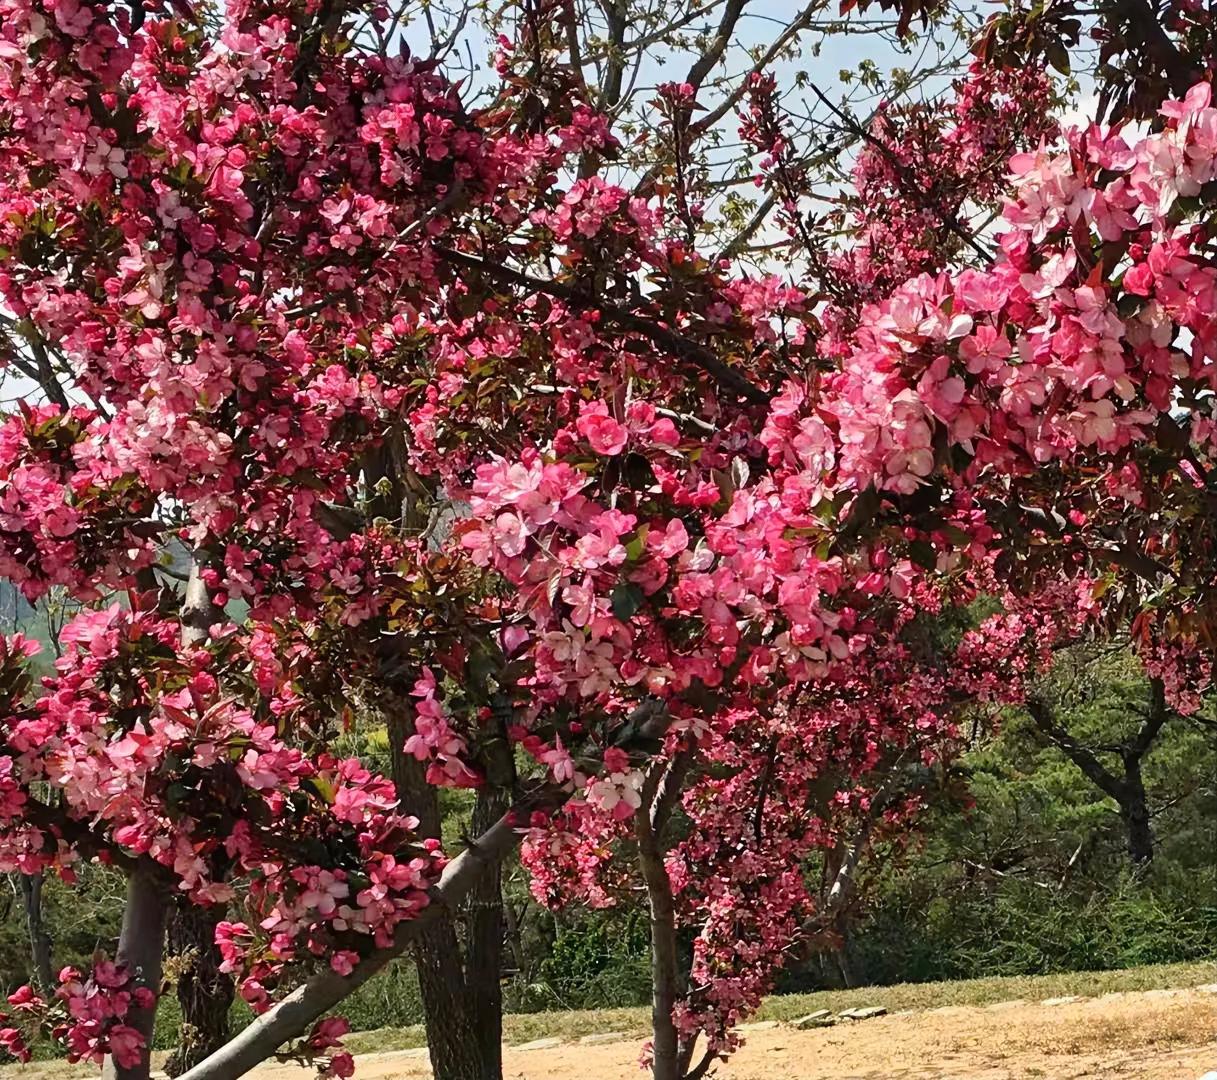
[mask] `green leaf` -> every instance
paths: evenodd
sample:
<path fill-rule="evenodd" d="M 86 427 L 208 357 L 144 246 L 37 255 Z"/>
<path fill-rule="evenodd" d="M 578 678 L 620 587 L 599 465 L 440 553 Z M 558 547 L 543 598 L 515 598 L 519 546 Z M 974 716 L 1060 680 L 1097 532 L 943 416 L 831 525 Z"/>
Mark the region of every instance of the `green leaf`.
<path fill-rule="evenodd" d="M 909 557 L 913 563 L 927 570 L 933 570 L 937 564 L 937 557 L 934 547 L 929 542 L 922 540 L 912 542 L 909 546 Z"/>
<path fill-rule="evenodd" d="M 625 545 L 627 558 L 631 562 L 635 562 L 641 557 L 645 547 L 646 536 L 649 530 L 648 526 L 644 525 L 639 527 L 634 537 Z"/>
<path fill-rule="evenodd" d="M 644 599 L 644 595 L 640 587 L 633 583 L 623 582 L 616 586 L 611 595 L 611 606 L 614 616 L 623 622 L 627 622 L 642 606 Z"/>

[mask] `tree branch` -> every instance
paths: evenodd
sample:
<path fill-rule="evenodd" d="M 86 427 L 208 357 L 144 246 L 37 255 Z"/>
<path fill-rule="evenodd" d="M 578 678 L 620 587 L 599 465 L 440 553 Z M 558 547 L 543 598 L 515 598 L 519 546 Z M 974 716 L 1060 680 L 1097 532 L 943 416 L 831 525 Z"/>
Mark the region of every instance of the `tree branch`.
<path fill-rule="evenodd" d="M 397 925 L 392 943 L 363 957 L 350 976 L 341 976 L 328 967 L 320 971 L 204 1061 L 182 1075 L 178 1080 L 236 1080 L 273 1054 L 286 1041 L 303 1035 L 318 1019 L 409 948 L 422 929 L 442 913 L 455 913 L 466 895 L 517 846 L 530 813 L 539 808 L 557 809 L 572 794 L 547 785 L 516 805 L 446 866 L 437 885 L 430 892 L 431 903 L 413 919 Z M 636 707 L 630 717 L 643 739 L 662 738 L 671 720 L 663 702 L 650 698 Z"/>
<path fill-rule="evenodd" d="M 443 913 L 455 914 L 461 902 L 489 868 L 498 865 L 518 843 L 522 832 L 518 823 L 527 820 L 527 811 L 536 807 L 535 800 L 525 807 L 517 805 L 446 866 L 437 885 L 431 891 L 431 903 L 414 918 L 398 925 L 392 943 L 365 956 L 350 975 L 342 976 L 328 968 L 315 974 L 272 1009 L 256 1019 L 236 1037 L 197 1066 L 183 1074 L 180 1080 L 234 1080 L 257 1066 L 286 1041 L 304 1034 L 318 1019 L 381 970 L 390 961 L 403 953 L 426 926 Z M 554 797 L 557 802 L 564 801 L 565 794 Z"/>
<path fill-rule="evenodd" d="M 919 191 L 908 182 L 903 165 L 888 146 L 844 112 L 813 83 L 808 83 L 813 92 L 838 118 L 844 125 L 856 135 L 872 145 L 887 159 L 907 196 L 922 205 Z M 956 215 L 944 209 L 944 222 L 955 235 L 984 261 L 990 260 L 993 256 L 979 244 L 971 233 L 964 228 Z"/>
<path fill-rule="evenodd" d="M 678 752 L 660 778 L 650 809 L 650 817 L 651 827 L 657 834 L 661 834 L 669 819 L 672 811 L 683 790 L 684 783 L 696 755 L 697 742 L 695 738 L 689 745 Z"/>
<path fill-rule="evenodd" d="M 1051 709 L 1043 699 L 1032 696 L 1026 700 L 1026 709 L 1036 726 L 1055 745 L 1064 752 L 1093 783 L 1122 806 L 1125 796 L 1124 784 L 1105 767 L 1091 751 L 1076 740 L 1072 734 L 1055 720 Z"/>
<path fill-rule="evenodd" d="M 1123 15 L 1130 29 L 1142 36 L 1147 52 L 1159 63 L 1166 74 L 1173 92 L 1181 99 L 1202 75 L 1190 66 L 1162 25 L 1147 0 L 1117 0 L 1112 9 L 1114 13 Z"/>
<path fill-rule="evenodd" d="M 722 58 L 730 41 L 736 25 L 748 0 L 727 0 L 715 37 L 705 52 L 693 64 L 689 70 L 685 80 L 696 90 L 700 88 L 705 78 L 710 71 Z"/>
<path fill-rule="evenodd" d="M 1132 758 L 1138 761 L 1148 752 L 1154 741 L 1171 714 L 1166 702 L 1164 683 L 1160 678 L 1150 678 L 1151 703 L 1148 715 L 1136 734 L 1126 745 L 1121 752 L 1125 759 Z"/>
<path fill-rule="evenodd" d="M 724 362 L 710 349 L 650 319 L 638 315 L 603 299 L 593 299 L 577 289 L 559 282 L 536 277 L 510 267 L 448 248 L 436 247 L 435 251 L 450 262 L 480 272 L 497 281 L 516 285 L 561 299 L 582 310 L 598 312 L 604 320 L 622 329 L 641 335 L 713 377 L 718 383 L 747 400 L 759 404 L 766 404 L 772 395 L 753 384 Z"/>

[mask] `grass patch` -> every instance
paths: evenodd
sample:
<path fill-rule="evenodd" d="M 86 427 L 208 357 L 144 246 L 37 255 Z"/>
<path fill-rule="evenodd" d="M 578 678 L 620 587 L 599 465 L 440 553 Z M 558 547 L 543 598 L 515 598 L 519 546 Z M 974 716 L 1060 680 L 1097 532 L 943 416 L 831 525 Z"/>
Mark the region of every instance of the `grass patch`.
<path fill-rule="evenodd" d="M 911 984 L 775 996 L 765 1001 L 754 1020 L 788 1021 L 821 1008 L 836 1012 L 853 1007 L 880 1005 L 892 1012 L 930 1009 L 945 1006 L 981 1006 L 1020 999 L 1033 1003 L 1046 998 L 1067 996 L 1096 997 L 1106 993 L 1185 988 L 1217 982 L 1217 963 L 1187 963 L 1139 967 L 1120 971 L 1066 973 L 1041 976 L 1014 976 L 925 984 Z M 511 1014 L 504 1017 L 504 1042 L 510 1046 L 552 1036 L 571 1043 L 585 1035 L 619 1031 L 626 1039 L 644 1039 L 649 1033 L 649 1007 Z M 1212 1011 L 1162 1002 L 1161 1019 L 1148 1031 L 1130 1029 L 1127 1022 L 1097 1016 L 1071 1035 L 1070 1050 L 1154 1046 L 1165 1048 L 1206 1040 Z M 344 1042 L 353 1053 L 365 1054 L 424 1047 L 426 1035 L 421 1024 L 352 1033 Z M 53 1061 L 38 1061 L 29 1065 L 0 1067 L 0 1076 L 10 1080 L 72 1080 L 97 1073 L 94 1069 Z M 1044 1050 L 1062 1049 L 1060 1035 L 1046 1028 L 1029 1041 L 1044 1042 Z M 154 1055 L 154 1068 L 166 1057 L 163 1051 Z"/>
<path fill-rule="evenodd" d="M 874 1005 L 886 1007 L 889 1012 L 930 1009 L 945 1006 L 980 1006 L 1018 999 L 1034 1002 L 1047 998 L 1069 996 L 1093 997 L 1112 992 L 1131 992 L 1163 988 L 1187 988 L 1217 981 L 1217 963 L 1187 963 L 1148 966 L 1119 971 L 1065 973 L 1041 976 L 1012 976 L 927 984 L 909 984 L 777 996 L 766 999 L 754 1020 L 788 1021 L 822 1008 L 837 1012 L 849 1008 Z M 649 1035 L 649 1008 L 641 1007 L 596 1010 L 543 1012 L 504 1016 L 504 1041 L 508 1046 L 551 1036 L 570 1042 L 589 1034 L 618 1030 L 631 1038 Z M 381 1052 L 425 1046 L 425 1032 L 421 1025 L 354 1033 L 344 1041 L 354 1053 Z"/>
<path fill-rule="evenodd" d="M 1073 972 L 1035 976 L 1007 976 L 949 982 L 910 984 L 778 996 L 766 1000 L 756 1016 L 757 1020 L 790 1020 L 821 1008 L 837 1012 L 842 1009 L 872 1005 L 884 1006 L 891 1012 L 953 1006 L 980 1006 L 1021 999 L 1034 1002 L 1048 998 L 1070 996 L 1094 997 L 1113 992 L 1131 992 L 1165 988 L 1188 988 L 1217 981 L 1217 962 L 1153 965 L 1115 971 Z"/>

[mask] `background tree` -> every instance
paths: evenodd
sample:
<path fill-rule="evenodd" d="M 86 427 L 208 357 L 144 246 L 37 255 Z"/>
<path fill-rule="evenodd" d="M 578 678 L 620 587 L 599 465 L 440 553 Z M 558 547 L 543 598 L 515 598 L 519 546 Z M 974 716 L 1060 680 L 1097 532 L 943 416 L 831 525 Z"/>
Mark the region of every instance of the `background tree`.
<path fill-rule="evenodd" d="M 1205 726 L 1175 719 L 1165 725 L 1144 761 L 1144 775 L 1157 843 L 1154 862 L 1137 871 L 1128 856 L 1126 829 L 1117 804 L 1041 733 L 1025 710 L 1008 710 L 997 731 L 982 730 L 956 764 L 967 776 L 968 802 L 933 800 L 905 858 L 899 852 L 864 867 L 863 896 L 855 937 L 870 974 L 880 982 L 1030 974 L 1084 967 L 1101 969 L 1206 958 L 1217 896 L 1213 847 L 1206 842 L 1215 808 L 1211 778 L 1215 745 Z M 1049 680 L 1059 722 L 1093 745 L 1115 745 L 1139 728 L 1152 690 L 1135 661 L 1121 651 L 1083 646 L 1060 657 L 1060 668 Z M 807 976 L 792 973 L 785 986 L 804 986 Z"/>
<path fill-rule="evenodd" d="M 1087 778 L 1118 804 L 1120 816 L 1126 828 L 1128 854 L 1135 867 L 1144 868 L 1154 857 L 1154 837 L 1151 825 L 1152 812 L 1143 775 L 1143 763 L 1171 717 L 1161 680 L 1150 678 L 1148 700 L 1143 704 L 1133 705 L 1126 689 L 1120 702 L 1125 718 L 1140 721 L 1128 731 L 1116 733 L 1110 720 L 1102 726 L 1107 730 L 1097 739 L 1063 725 L 1053 704 L 1047 696 L 1034 695 L 1027 700 L 1027 711 L 1040 734 L 1074 763 Z M 1090 707 L 1096 711 L 1104 706 L 1098 700 Z"/>

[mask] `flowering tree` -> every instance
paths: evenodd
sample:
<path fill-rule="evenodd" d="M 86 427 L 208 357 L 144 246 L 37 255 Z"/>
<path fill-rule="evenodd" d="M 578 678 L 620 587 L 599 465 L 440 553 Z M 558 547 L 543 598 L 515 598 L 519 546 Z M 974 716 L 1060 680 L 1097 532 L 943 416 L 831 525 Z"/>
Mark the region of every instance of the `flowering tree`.
<path fill-rule="evenodd" d="M 531 835 L 523 850 L 538 900 L 553 907 L 578 902 L 597 907 L 632 903 L 640 883 L 650 896 L 655 990 L 654 1040 L 647 1049 L 656 1076 L 699 1076 L 739 1043 L 732 1027 L 756 1008 L 783 964 L 832 931 L 852 895 L 859 861 L 872 843 L 907 831 L 922 804 L 925 771 L 948 762 L 962 740 L 957 725 L 960 708 L 1021 700 L 1030 679 L 1050 665 L 1054 650 L 1081 633 L 1096 611 L 1085 583 L 1041 594 L 1030 604 L 1008 595 L 1006 613 L 986 619 L 945 656 L 919 650 L 915 622 L 941 610 L 942 597 L 937 589 L 917 586 L 888 627 L 864 623 L 854 628 L 855 651 L 819 680 L 775 695 L 744 697 L 684 738 L 669 737 L 668 760 L 654 763 L 627 799 L 598 797 L 602 779 Z M 817 896 L 807 868 L 813 856 L 828 857 L 832 873 Z M 977 595 L 979 579 L 958 586 L 957 600 Z M 680 938 L 692 939 L 691 953 L 683 960 Z"/>
<path fill-rule="evenodd" d="M 446 866 L 429 823 L 398 808 L 436 784 L 506 787 L 524 810 L 563 798 L 575 756 L 589 775 L 610 747 L 634 761 L 693 699 L 713 710 L 729 608 L 698 630 L 702 600 L 692 593 L 669 618 L 650 607 L 669 565 L 705 569 L 708 549 L 686 531 L 680 514 L 723 501 L 744 473 L 749 413 L 762 407 L 777 338 L 771 320 L 803 321 L 803 300 L 772 282 L 723 279 L 666 234 L 664 197 L 630 197 L 594 175 L 559 189 L 557 173 L 619 151 L 604 119 L 576 93 L 468 112 L 433 65 L 385 55 L 386 16 L 333 7 L 235 5 L 225 12 L 13 1 L 1 8 L 2 270 L 9 363 L 40 386 L 48 404 L 27 406 L 3 425 L 3 572 L 32 600 L 60 588 L 81 605 L 54 675 L 35 692 L 24 667 L 30 644 L 16 637 L 4 649 L 5 866 L 69 875 L 76 860 L 96 856 L 126 869 L 132 882 L 116 967 L 61 977 L 67 1019 L 52 1026 L 75 1056 L 112 1056 L 124 1074 L 145 1073 L 162 933 L 171 898 L 220 913 L 239 901 L 252 918 L 214 921 L 221 953 L 253 1006 L 266 1008 L 287 964 L 321 964 L 326 1008 L 485 879 L 527 815 L 488 822 L 480 844 Z M 402 781 L 395 788 L 331 749 L 352 704 L 382 708 L 401 722 Z M 567 554 L 539 580 L 516 581 L 507 563 L 548 523 L 567 529 Z M 489 773 L 505 744 L 539 739 L 552 782 Z M 629 296 L 629 275 L 648 265 L 669 282 L 645 303 L 588 302 L 589 290 Z M 816 623 L 805 646 L 780 645 L 802 678 L 823 664 L 832 632 Z M 478 505 L 477 526 L 439 543 L 438 516 L 459 496 Z M 559 282 L 509 269 L 558 250 L 572 270 Z M 339 1029 L 331 1023 L 307 1035 L 302 1052 L 324 1052 Z M 675 329 L 703 302 L 712 319 L 695 334 Z M 30 995 L 16 1003 L 26 1013 L 53 1009 Z M 585 379 L 602 387 L 600 399 L 575 389 Z"/>
<path fill-rule="evenodd" d="M 1034 364 L 1028 352 L 1043 321 L 1066 318 L 1080 300 L 1059 282 L 1044 291 L 1043 278 L 1064 256 L 1025 219 L 1045 180 L 1025 182 L 1005 214 L 1011 225 L 994 268 L 946 278 L 921 277 L 861 315 L 839 373 L 791 385 L 772 403 L 761 441 L 768 451 L 765 476 L 732 493 L 727 508 L 710 492 L 700 530 L 716 560 L 651 593 L 679 613 L 696 581 L 704 581 L 695 610 L 733 646 L 725 666 L 733 686 L 748 687 L 746 702 L 697 702 L 706 730 L 691 716 L 669 733 L 663 755 L 646 771 L 634 774 L 627 759 L 606 755 L 607 776 L 589 785 L 573 813 L 581 840 L 537 837 L 528 855 L 545 882 L 556 871 L 596 903 L 610 897 L 599 867 L 628 822 L 651 897 L 656 932 L 656 1074 L 679 1075 L 691 1066 L 692 1033 L 708 1031 L 711 1052 L 726 1048 L 725 1028 L 754 1001 L 778 958 L 759 943 L 753 971 L 734 948 L 715 954 L 715 910 L 694 910 L 702 926 L 701 999 L 686 1000 L 673 980 L 675 899 L 687 858 L 713 882 L 713 866 L 740 862 L 745 806 L 730 793 L 763 789 L 764 768 L 791 767 L 789 752 L 743 758 L 729 739 L 719 748 L 737 772 L 683 805 L 698 828 L 674 860 L 656 840 L 698 752 L 713 763 L 716 723 L 737 738 L 767 731 L 754 705 L 790 704 L 810 686 L 823 693 L 853 657 L 865 665 L 899 624 L 890 603 L 914 593 L 919 571 L 944 569 L 960 554 L 979 564 L 989 551 L 996 575 L 1060 611 L 1137 612 L 1148 667 L 1168 672 L 1180 708 L 1206 677 L 1194 591 L 1158 590 L 1158 610 L 1146 607 L 1145 580 L 1171 573 L 1135 546 L 1144 489 L 1127 499 L 1119 483 L 1141 452 L 1160 464 L 1161 443 L 1148 448 L 1128 430 L 1151 421 L 1153 400 L 1118 412 L 1109 384 L 1081 377 L 1066 366 L 1068 336 L 1052 341 L 1051 364 Z M 580 545 L 576 526 L 543 506 L 538 515 L 512 491 L 497 491 L 495 466 L 480 474 L 463 543 L 523 590 L 544 588 L 571 603 L 582 596 L 566 584 Z M 863 516 L 883 542 L 858 545 L 831 592 L 844 611 L 822 603 L 814 617 L 836 623 L 792 655 L 792 634 L 783 626 L 771 645 L 739 634 L 765 606 L 755 575 L 780 564 L 784 584 L 808 566 L 834 566 L 818 542 L 842 539 Z M 1186 104 L 1167 107 L 1171 127 L 1126 152 L 1125 169 L 1136 177 L 1123 228 L 1152 234 L 1163 226 L 1160 181 L 1137 169 L 1182 141 L 1181 158 L 1203 178 L 1213 159 L 1205 133 L 1213 115 L 1202 87 Z M 981 649 L 983 637 L 966 642 L 986 662 L 967 694 L 1016 693 L 1029 669 L 1003 633 L 1042 649 L 1054 636 L 1012 614 L 986 627 L 1003 648 Z M 554 661 L 575 660 L 575 676 L 592 681 L 625 663 L 611 649 L 616 623 L 645 609 L 617 583 L 601 603 L 606 649 L 569 651 L 573 628 L 546 633 Z M 748 911 L 751 930 L 789 941 L 791 927 L 772 917 L 790 903 L 797 876 L 769 883 L 759 842 L 738 885 L 756 889 L 751 906 L 727 889 L 728 912 Z M 608 457 L 620 456 L 629 444 L 629 427 L 593 407 L 575 418 L 575 433 Z M 524 735 L 521 742 L 561 780 L 583 780 L 564 747 Z M 1211 315 L 1177 308 L 1195 337 L 1165 339 L 1177 349 L 1204 349 Z M 689 550 L 686 514 L 637 551 Z M 834 491 L 852 493 L 825 531 L 809 518 L 785 516 L 836 498 Z M 1076 255 L 1085 207 L 1072 222 L 1064 208 L 1053 226 Z M 1181 514 L 1189 509 L 1187 490 L 1159 484 L 1154 497 Z M 1133 320 L 1118 329 L 1128 348 L 1156 347 Z M 1096 494 L 1120 501 L 1125 531 L 1113 536 L 1110 503 L 1093 510 Z M 818 541 L 813 562 L 790 557 L 802 531 Z M 786 773 L 779 802 L 787 811 L 800 805 L 796 780 Z M 1041 593 L 1045 569 L 1080 591 Z M 1052 178 L 1051 166 L 1086 160 L 1076 152 L 1037 159 Z M 1210 274 L 1205 263 L 1183 272 L 1200 288 Z M 1172 418 L 1170 398 L 1159 398 L 1156 425 Z M 1073 355 L 1080 372 L 1093 362 L 1093 346 Z M 738 941 L 740 923 L 726 920 L 724 939 Z M 879 607 L 858 600 L 866 592 L 891 598 Z M 803 600 L 813 592 L 805 583 L 785 595 Z M 816 729 L 803 713 L 803 738 Z M 1053 562 L 1037 556 L 1037 548 L 1051 549 Z M 1191 441 L 1182 453 L 1198 458 Z"/>
<path fill-rule="evenodd" d="M 976 69 L 945 119 L 892 110 L 863 131 L 858 180 L 871 195 L 849 210 L 864 244 L 838 253 L 815 236 L 801 209 L 807 177 L 764 65 L 724 93 L 722 116 L 740 104 L 773 212 L 811 282 L 745 273 L 736 262 L 753 222 L 707 259 L 695 163 L 697 93 L 719 55 L 658 92 L 665 164 L 632 189 L 606 178 L 608 163 L 626 153 L 582 64 L 552 64 L 556 23 L 542 4 L 500 48 L 490 100 L 471 108 L 435 65 L 400 50 L 391 12 L 306 0 L 124 9 L 69 0 L 0 0 L 0 280 L 12 364 L 42 387 L 47 404 L 27 406 L 0 427 L 0 570 L 32 599 L 61 588 L 80 604 L 53 675 L 32 687 L 24 639 L 6 640 L 0 667 L 0 864 L 69 876 L 82 857 L 123 867 L 131 884 L 116 963 L 64 974 L 53 1002 L 22 993 L 12 1008 L 44 1019 L 74 1057 L 112 1057 L 122 1075 L 144 1076 L 166 913 L 174 899 L 212 911 L 218 947 L 260 1020 L 187 1075 L 236 1077 L 283 1045 L 345 1076 L 341 1021 L 321 1016 L 392 957 L 429 935 L 434 971 L 462 897 L 497 891 L 496 866 L 527 829 L 540 887 L 571 877 L 589 899 L 610 895 L 612 860 L 567 842 L 550 815 L 611 847 L 628 827 L 651 902 L 656 984 L 654 1072 L 667 1079 L 706 1069 L 764 986 L 807 908 L 801 878 L 780 850 L 813 851 L 839 826 L 808 810 L 818 779 L 839 772 L 843 806 L 867 809 L 881 787 L 866 776 L 892 754 L 940 755 L 958 695 L 1014 693 L 1045 642 L 1036 617 L 989 625 L 955 674 L 919 670 L 900 637 L 914 609 L 984 585 L 1073 633 L 1069 610 L 1135 613 L 1145 655 L 1181 708 L 1206 667 L 1212 269 L 1203 219 L 1217 148 L 1206 83 L 1165 107 L 1162 129 L 1131 147 L 1116 132 L 1072 132 L 1064 151 L 1035 150 L 1045 78 Z M 383 712 L 395 737 L 396 784 L 335 751 L 353 709 Z M 920 160 L 899 159 L 900 127 L 950 132 L 959 174 L 918 203 Z M 995 200 L 1008 151 L 1025 148 L 996 260 L 962 221 L 966 199 Z M 478 788 L 478 838 L 451 860 L 438 843 L 434 788 Z M 495 923 L 471 932 L 455 1007 L 496 1000 Z M 457 1035 L 436 1066 L 493 1073 L 498 1047 Z M 677 922 L 699 927 L 694 987 L 682 987 L 674 950 Z M 895 237 L 905 284 L 883 279 L 866 248 Z M 664 832 L 678 805 L 692 830 L 677 848 Z M 728 38 L 743 5 L 723 5 Z M 18 1024 L 4 1043 L 24 1053 Z"/>

